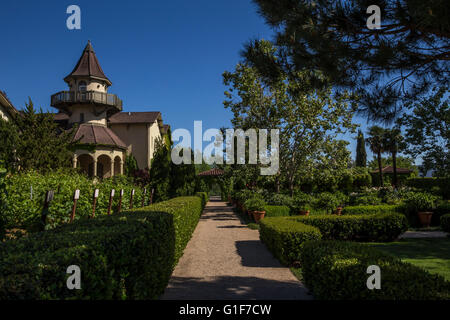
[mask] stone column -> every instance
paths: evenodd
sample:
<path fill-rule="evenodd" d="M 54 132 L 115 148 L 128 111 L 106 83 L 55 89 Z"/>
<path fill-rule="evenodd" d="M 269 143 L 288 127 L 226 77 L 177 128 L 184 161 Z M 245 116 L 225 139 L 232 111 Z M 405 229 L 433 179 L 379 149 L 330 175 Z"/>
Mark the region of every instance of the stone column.
<path fill-rule="evenodd" d="M 121 159 L 120 164 L 120 174 L 123 175 L 124 169 L 124 163 Z"/>
<path fill-rule="evenodd" d="M 77 156 L 78 155 L 74 154 L 73 159 L 73 168 L 76 168 L 77 166 Z"/>
<path fill-rule="evenodd" d="M 112 178 L 115 174 L 115 162 L 113 158 L 111 161 L 111 176 Z"/>
<path fill-rule="evenodd" d="M 97 158 L 95 155 L 94 159 L 93 172 L 93 176 L 96 177 L 97 177 Z"/>

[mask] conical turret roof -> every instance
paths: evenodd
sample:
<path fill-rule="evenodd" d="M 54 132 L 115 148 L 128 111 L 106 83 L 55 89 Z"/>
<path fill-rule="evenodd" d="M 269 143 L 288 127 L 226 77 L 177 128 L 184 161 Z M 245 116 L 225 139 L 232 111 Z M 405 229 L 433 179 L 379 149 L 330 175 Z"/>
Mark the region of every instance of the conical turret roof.
<path fill-rule="evenodd" d="M 71 73 L 63 79 L 67 82 L 72 78 L 87 77 L 91 78 L 105 81 L 109 87 L 112 83 L 106 76 L 101 68 L 90 41 L 88 43 L 83 51 L 83 52 L 75 67 Z"/>

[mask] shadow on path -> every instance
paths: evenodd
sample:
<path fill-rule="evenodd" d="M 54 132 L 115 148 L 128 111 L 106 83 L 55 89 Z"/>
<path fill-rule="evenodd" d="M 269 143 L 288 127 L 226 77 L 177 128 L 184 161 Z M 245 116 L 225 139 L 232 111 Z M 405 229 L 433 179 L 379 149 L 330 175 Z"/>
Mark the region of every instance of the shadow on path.
<path fill-rule="evenodd" d="M 172 277 L 171 282 L 171 287 L 167 288 L 163 299 L 183 299 L 206 300 L 246 300 L 285 300 L 312 299 L 305 288 L 299 291 L 299 284 L 295 282 L 270 280 L 256 277 L 225 276 L 206 278 Z"/>
<path fill-rule="evenodd" d="M 252 267 L 259 268 L 257 267 L 270 268 L 284 268 L 271 254 L 264 246 L 259 240 L 249 240 L 245 241 L 237 241 L 236 244 L 237 252 L 240 256 L 242 260 L 242 265 L 246 267 Z"/>

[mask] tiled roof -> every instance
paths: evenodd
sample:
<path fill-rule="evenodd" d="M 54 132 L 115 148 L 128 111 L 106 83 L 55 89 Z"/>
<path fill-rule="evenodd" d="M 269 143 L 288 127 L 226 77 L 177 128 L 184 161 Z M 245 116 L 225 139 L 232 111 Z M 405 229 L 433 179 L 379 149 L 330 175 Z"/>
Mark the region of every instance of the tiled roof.
<path fill-rule="evenodd" d="M 75 67 L 71 73 L 63 80 L 67 81 L 71 78 L 78 77 L 92 77 L 104 80 L 111 86 L 111 81 L 107 78 L 99 64 L 98 60 L 93 49 L 90 40 L 88 43 L 83 51 L 83 52 Z"/>
<path fill-rule="evenodd" d="M 78 143 L 84 144 L 99 145 L 103 145 L 116 147 L 126 149 L 127 147 L 125 143 L 111 130 L 105 126 L 88 124 L 81 124 L 75 133 L 74 140 L 82 139 Z"/>
<path fill-rule="evenodd" d="M 109 123 L 114 124 L 120 124 L 141 123 L 152 123 L 160 118 L 161 114 L 160 112 L 121 112 L 113 115 L 108 119 Z"/>
<path fill-rule="evenodd" d="M 212 169 L 205 171 L 199 173 L 198 176 L 219 176 L 224 174 L 224 171 L 220 169 L 215 168 L 213 169 Z"/>
<path fill-rule="evenodd" d="M 413 170 L 405 168 L 398 168 L 397 166 L 397 173 L 401 174 L 405 174 L 412 173 L 413 171 Z M 383 168 L 382 169 L 382 173 L 394 173 L 393 166 L 387 166 Z M 377 173 L 379 172 L 378 168 L 377 170 L 371 172 L 373 173 Z"/>

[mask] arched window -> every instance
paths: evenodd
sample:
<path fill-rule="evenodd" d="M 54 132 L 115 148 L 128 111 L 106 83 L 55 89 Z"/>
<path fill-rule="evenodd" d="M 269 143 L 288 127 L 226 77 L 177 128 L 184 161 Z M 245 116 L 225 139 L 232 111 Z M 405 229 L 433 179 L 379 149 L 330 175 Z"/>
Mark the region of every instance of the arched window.
<path fill-rule="evenodd" d="M 78 90 L 81 91 L 86 91 L 87 89 L 87 85 L 85 81 L 80 81 L 78 85 Z"/>

